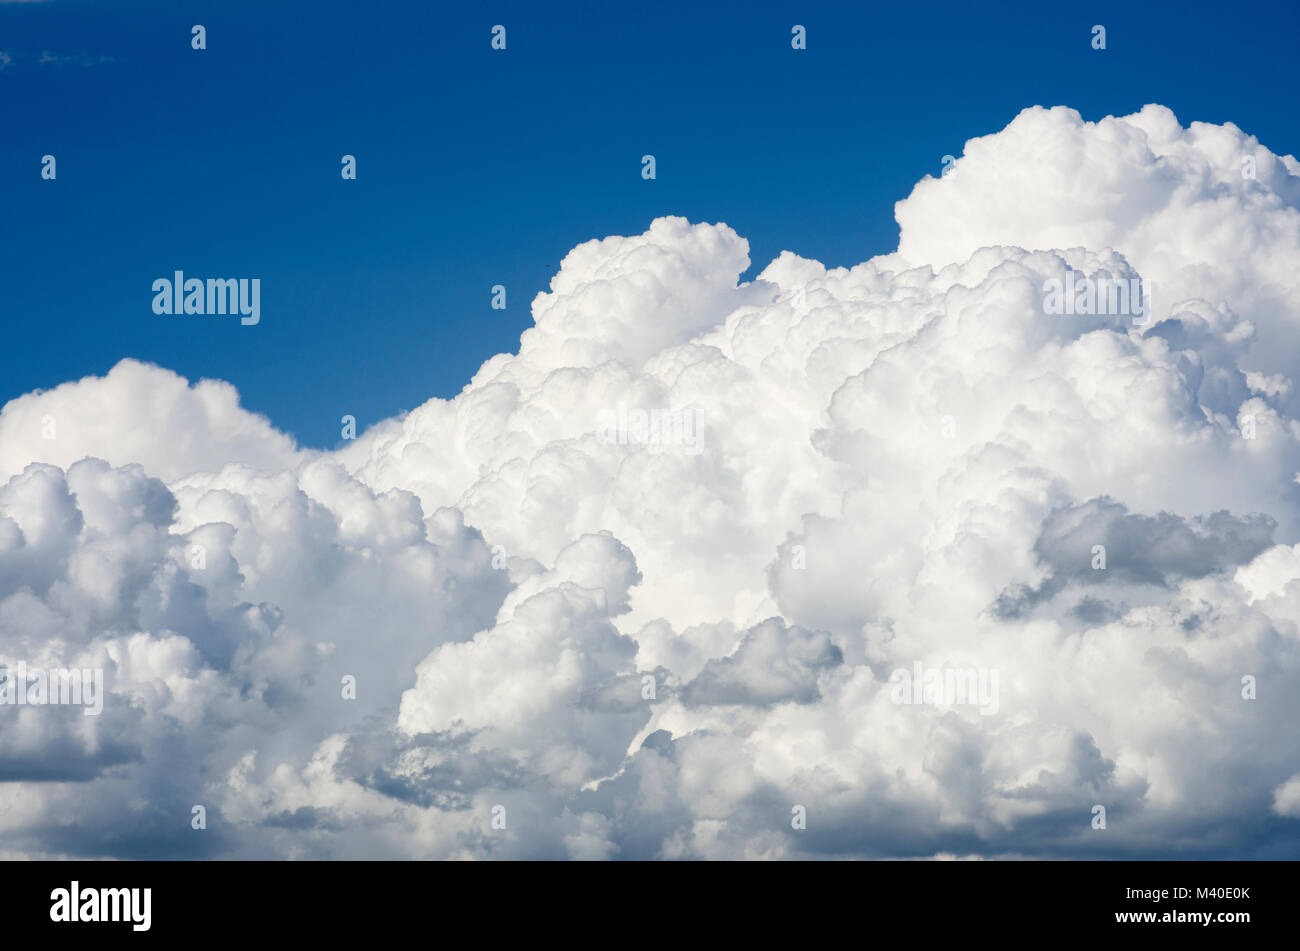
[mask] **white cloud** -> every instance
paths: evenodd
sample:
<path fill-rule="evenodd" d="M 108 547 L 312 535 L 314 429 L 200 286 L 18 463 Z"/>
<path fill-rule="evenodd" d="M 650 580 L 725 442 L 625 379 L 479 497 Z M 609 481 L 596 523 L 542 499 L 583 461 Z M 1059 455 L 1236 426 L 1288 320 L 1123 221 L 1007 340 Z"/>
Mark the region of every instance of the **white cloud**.
<path fill-rule="evenodd" d="M 175 373 L 133 360 L 122 360 L 104 378 L 91 377 L 13 399 L 0 410 L 0 477 L 9 478 L 35 460 L 65 467 L 86 456 L 95 456 L 116 465 L 139 463 L 153 476 L 168 480 L 198 472 L 214 472 L 229 464 L 243 464 L 271 472 L 292 467 L 300 459 L 292 439 L 274 429 L 266 419 L 241 409 L 235 387 L 222 381 L 203 380 L 192 385 Z"/>
<path fill-rule="evenodd" d="M 1273 811 L 1280 815 L 1292 818 L 1300 818 L 1300 775 L 1296 775 L 1274 790 Z"/>
<path fill-rule="evenodd" d="M 1300 166 L 1231 126 L 1180 125 L 1168 110 L 1151 105 L 1137 115 L 1087 124 L 1069 109 L 1029 109 L 998 134 L 971 141 L 950 175 L 922 181 L 898 207 L 900 251 L 844 270 L 785 253 L 745 284 L 749 245 L 729 227 L 659 218 L 645 234 L 583 243 L 566 257 L 514 354 L 489 359 L 463 392 L 377 426 L 338 453 L 310 453 L 240 406 L 234 388 L 125 360 L 108 374 L 11 401 L 0 421 L 0 645 L 4 659 L 105 665 L 112 695 L 101 718 L 0 719 L 0 768 L 15 794 L 0 830 L 29 854 L 161 855 L 690 857 L 1297 854 L 1294 793 L 1300 707 L 1297 362 L 1289 340 L 1300 318 Z M 1150 281 L 1153 320 L 1044 314 L 1044 284 L 1073 270 L 1091 278 Z M 998 672 L 998 708 L 896 703 L 888 676 L 914 665 Z M 602 439 L 602 420 L 619 407 L 695 415 L 699 452 L 668 441 Z M 209 804 L 210 831 L 190 833 L 189 806 Z M 56 776 L 39 774 L 40 748 L 58 749 Z M 1090 828 L 1093 804 L 1107 806 L 1107 830 Z M 345 674 L 357 677 L 358 700 L 340 698 Z M 807 809 L 807 829 L 790 827 L 795 805 Z"/>

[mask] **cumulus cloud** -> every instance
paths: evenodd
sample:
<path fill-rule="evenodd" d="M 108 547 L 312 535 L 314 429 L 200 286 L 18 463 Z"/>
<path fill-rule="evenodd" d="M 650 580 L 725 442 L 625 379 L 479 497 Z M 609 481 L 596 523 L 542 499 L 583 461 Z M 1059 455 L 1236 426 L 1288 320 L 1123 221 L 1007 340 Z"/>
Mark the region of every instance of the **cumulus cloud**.
<path fill-rule="evenodd" d="M 0 411 L 0 477 L 8 478 L 22 471 L 31 462 L 47 462 L 64 468 L 89 455 L 117 465 L 140 464 L 153 476 L 169 481 L 192 473 L 215 472 L 230 464 L 243 464 L 261 471 L 276 472 L 291 469 L 299 459 L 294 440 L 274 429 L 268 420 L 242 409 L 235 388 L 226 382 L 206 380 L 191 384 L 175 373 L 132 360 L 123 360 L 102 378 L 90 377 L 46 391 L 36 391 L 8 402 Z"/>
<path fill-rule="evenodd" d="M 105 670 L 107 698 L 101 717 L 53 707 L 0 707 L 0 778 L 12 793 L 0 829 L 24 854 L 134 856 L 717 858 L 981 856 L 1291 856 L 1300 854 L 1296 778 L 1300 705 L 1300 419 L 1293 340 L 1300 318 L 1300 166 L 1231 125 L 1181 124 L 1167 108 L 1089 123 L 1067 108 L 1025 110 L 1003 131 L 969 142 L 950 175 L 922 180 L 898 206 L 899 251 L 833 270 L 786 251 L 747 283 L 748 243 L 728 226 L 661 217 L 644 234 L 585 242 L 568 253 L 514 353 L 490 358 L 456 399 L 434 399 L 332 453 L 309 452 L 240 405 L 234 388 L 138 363 L 9 402 L 0 422 L 0 660 Z M 1071 280 L 1142 282 L 1151 290 L 1145 317 L 1049 313 L 1046 287 Z M 190 828 L 195 804 L 206 805 L 208 829 Z"/>

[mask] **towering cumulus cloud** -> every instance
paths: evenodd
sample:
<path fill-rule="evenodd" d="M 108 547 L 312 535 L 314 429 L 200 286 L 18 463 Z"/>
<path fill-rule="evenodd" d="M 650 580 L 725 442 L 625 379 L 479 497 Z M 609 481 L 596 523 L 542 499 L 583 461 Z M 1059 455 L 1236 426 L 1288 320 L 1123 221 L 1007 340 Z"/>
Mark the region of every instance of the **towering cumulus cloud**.
<path fill-rule="evenodd" d="M 13 399 L 0 416 L 0 661 L 105 671 L 102 714 L 36 703 L 0 705 L 0 832 L 9 855 L 295 857 L 1300 856 L 1300 392 L 1300 165 L 1230 125 L 1182 125 L 1165 107 L 1087 124 L 1072 109 L 1027 109 L 1000 133 L 970 141 L 949 174 L 922 180 L 898 206 L 899 251 L 839 270 L 785 252 L 747 283 L 748 243 L 728 226 L 661 217 L 644 234 L 586 242 L 568 253 L 514 355 L 493 356 L 459 395 L 377 425 L 337 453 L 302 452 L 267 420 L 242 411 L 233 388 L 125 360 L 106 375 Z"/>

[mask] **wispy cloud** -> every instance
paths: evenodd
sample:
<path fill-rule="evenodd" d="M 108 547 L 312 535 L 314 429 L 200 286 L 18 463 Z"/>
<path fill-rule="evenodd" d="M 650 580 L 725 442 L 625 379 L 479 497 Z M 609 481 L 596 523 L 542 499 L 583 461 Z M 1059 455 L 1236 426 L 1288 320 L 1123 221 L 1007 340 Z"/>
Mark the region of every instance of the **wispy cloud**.
<path fill-rule="evenodd" d="M 43 49 L 37 61 L 40 65 L 52 64 L 62 66 L 76 66 L 89 67 L 106 63 L 117 62 L 115 57 L 104 55 L 94 56 L 83 50 L 79 50 L 66 54 L 56 54 Z M 24 2 L 24 0 L 17 0 L 17 2 Z M 0 0 L 1 3 L 7 0 Z"/>

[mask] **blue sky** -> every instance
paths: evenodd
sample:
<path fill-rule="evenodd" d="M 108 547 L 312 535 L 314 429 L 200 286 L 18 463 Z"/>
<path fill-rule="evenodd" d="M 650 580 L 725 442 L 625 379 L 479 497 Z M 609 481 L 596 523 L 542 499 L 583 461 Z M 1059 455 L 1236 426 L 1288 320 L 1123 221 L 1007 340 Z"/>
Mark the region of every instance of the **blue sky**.
<path fill-rule="evenodd" d="M 245 404 L 312 447 L 337 445 L 340 415 L 355 414 L 361 428 L 436 396 L 453 396 L 491 354 L 515 348 L 530 306 L 572 246 L 594 237 L 641 232 L 659 214 L 726 222 L 751 241 L 752 276 L 784 248 L 839 266 L 895 249 L 894 203 L 968 138 L 997 131 L 1027 105 L 1070 105 L 1090 120 L 1163 102 L 1183 121 L 1235 122 L 1278 153 L 1300 153 L 1300 114 L 1293 73 L 1300 4 L 1253 4 L 1245 14 L 1213 3 L 923 4 L 883 9 L 860 3 L 598 3 L 384 4 L 52 0 L 0 4 L 1 175 L 5 184 L 0 401 L 108 369 L 127 356 L 236 384 Z M 151 282 L 180 268 L 190 276 L 262 278 L 261 324 L 154 316 Z M 1093 23 L 1107 26 L 1108 50 L 1098 53 L 1088 45 Z M 40 158 L 48 152 L 58 159 L 57 181 L 40 180 Z M 808 27 L 808 51 L 789 49 L 793 23 Z M 507 25 L 508 50 L 490 50 L 490 28 Z M 340 179 L 340 156 L 357 156 L 358 180 Z M 508 287 L 508 310 L 490 309 L 490 287 Z M 190 26 L 207 27 L 208 50 L 190 49 Z M 643 153 L 657 156 L 658 180 L 639 177 Z"/>

